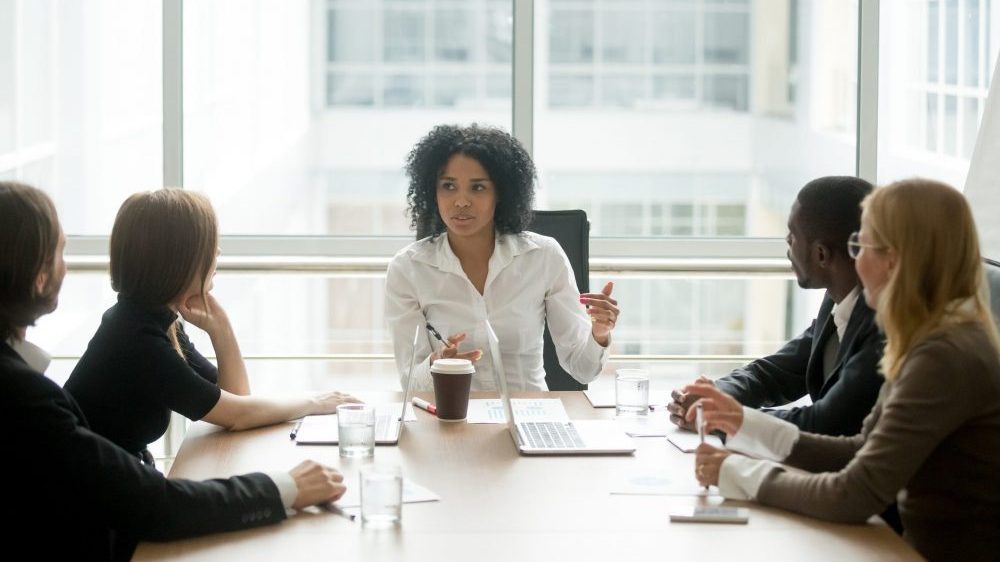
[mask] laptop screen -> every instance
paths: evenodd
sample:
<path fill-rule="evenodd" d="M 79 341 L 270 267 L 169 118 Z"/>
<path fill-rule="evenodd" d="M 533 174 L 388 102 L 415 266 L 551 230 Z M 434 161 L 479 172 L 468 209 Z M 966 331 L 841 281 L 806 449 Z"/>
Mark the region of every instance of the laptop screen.
<path fill-rule="evenodd" d="M 422 325 L 416 324 L 409 361 L 409 368 L 403 386 L 403 390 L 402 409 L 399 418 L 400 424 L 404 423 L 407 405 L 410 399 L 410 392 L 412 384 L 412 378 L 415 367 L 416 353 L 417 345 L 422 329 Z"/>
<path fill-rule="evenodd" d="M 507 390 L 506 377 L 501 358 L 498 337 L 487 319 L 485 323 L 488 336 L 488 345 L 494 373 L 495 382 L 499 390 L 504 412 L 508 427 L 517 440 L 517 433 L 509 395 Z"/>

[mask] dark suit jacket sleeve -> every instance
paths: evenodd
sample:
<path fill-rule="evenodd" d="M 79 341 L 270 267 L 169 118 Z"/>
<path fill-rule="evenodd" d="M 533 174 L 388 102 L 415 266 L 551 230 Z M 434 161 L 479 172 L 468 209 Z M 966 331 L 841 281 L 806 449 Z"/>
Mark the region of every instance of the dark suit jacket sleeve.
<path fill-rule="evenodd" d="M 784 405 L 794 401 L 807 394 L 806 376 L 816 325 L 816 320 L 800 335 L 788 342 L 775 354 L 756 360 L 739 369 L 734 370 L 731 374 L 716 381 L 716 387 L 732 396 L 744 406 L 755 408 Z"/>
<path fill-rule="evenodd" d="M 828 388 L 825 394 L 811 405 L 781 410 L 769 410 L 770 414 L 790 422 L 807 432 L 829 435 L 853 435 L 859 432 L 863 421 L 874 405 L 884 378 L 879 374 L 878 365 L 881 358 L 882 338 L 873 322 L 855 354 L 846 358 L 840 370 L 839 378 Z"/>
<path fill-rule="evenodd" d="M 106 439 L 81 426 L 69 398 L 53 383 L 36 374 L 31 374 L 36 380 L 29 382 L 17 398 L 15 419 L 30 422 L 31 432 L 19 432 L 12 450 L 28 452 L 20 461 L 26 464 L 23 481 L 37 488 L 37 501 L 51 500 L 55 509 L 65 502 L 74 502 L 65 509 L 85 511 L 88 515 L 137 540 L 168 540 L 216 532 L 260 526 L 280 521 L 286 517 L 277 487 L 266 475 L 259 473 L 202 482 L 167 479 Z"/>

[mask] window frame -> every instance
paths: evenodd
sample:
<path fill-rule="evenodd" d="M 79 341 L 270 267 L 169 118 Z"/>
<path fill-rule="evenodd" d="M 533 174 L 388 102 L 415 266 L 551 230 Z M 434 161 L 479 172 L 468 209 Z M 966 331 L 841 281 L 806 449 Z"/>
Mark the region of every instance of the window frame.
<path fill-rule="evenodd" d="M 643 260 L 647 263 L 661 263 L 671 273 L 682 273 L 686 267 L 683 260 L 695 259 L 718 262 L 718 273 L 731 272 L 745 259 L 748 273 L 755 271 L 754 260 L 773 260 L 767 269 L 772 273 L 789 273 L 782 238 L 696 238 L 680 237 L 636 238 L 593 237 L 591 244 L 593 268 L 599 272 L 603 264 L 619 259 Z M 236 262 L 246 264 L 255 257 L 273 259 L 277 268 L 280 256 L 320 258 L 329 256 L 330 267 L 338 267 L 332 255 L 340 257 L 363 269 L 371 265 L 365 260 L 387 260 L 410 240 L 404 237 L 272 236 L 222 236 L 222 249 L 232 262 L 223 261 L 219 268 L 237 267 Z M 183 187 L 183 0 L 163 0 L 163 175 L 165 185 Z M 879 0 L 859 2 L 858 77 L 856 144 L 856 175 L 871 182 L 876 182 L 877 156 Z M 532 154 L 533 144 L 535 0 L 510 0 L 513 4 L 512 109 L 512 132 Z M 107 237 L 69 236 L 66 252 L 71 269 L 93 267 L 107 252 Z M 325 13 L 327 0 L 314 0 L 314 10 Z M 295 258 L 286 261 L 294 266 Z M 266 259 L 257 265 L 265 266 Z"/>
<path fill-rule="evenodd" d="M 783 238 L 705 237 L 592 237 L 590 265 L 591 273 L 644 278 L 711 277 L 772 277 L 791 278 L 792 272 L 785 255 L 787 247 Z M 413 239 L 405 236 L 265 236 L 222 235 L 219 271 L 246 273 L 276 272 L 317 273 L 328 275 L 383 275 L 390 258 Z M 163 175 L 165 185 L 184 187 L 183 166 L 183 0 L 163 0 Z M 856 174 L 870 181 L 875 182 L 877 150 L 878 56 L 878 34 L 879 0 L 859 2 L 859 48 L 856 144 Z M 533 147 L 535 0 L 513 0 L 512 82 L 512 131 L 531 154 Z M 106 271 L 108 267 L 108 236 L 70 235 L 67 242 L 66 259 L 70 271 Z M 315 14 L 325 13 L 328 0 L 312 0 Z M 326 90 L 316 93 L 314 103 L 322 104 Z"/>

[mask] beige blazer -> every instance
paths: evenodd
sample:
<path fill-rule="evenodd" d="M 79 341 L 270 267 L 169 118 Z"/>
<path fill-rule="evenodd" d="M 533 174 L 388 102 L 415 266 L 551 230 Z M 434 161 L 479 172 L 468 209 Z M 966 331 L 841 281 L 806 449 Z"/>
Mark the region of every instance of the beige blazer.
<path fill-rule="evenodd" d="M 1000 560 L 1000 358 L 990 345 L 987 333 L 977 324 L 967 323 L 941 331 L 916 346 L 909 354 L 896 381 L 884 383 L 874 408 L 864 421 L 861 433 L 851 437 L 831 437 L 803 432 L 785 463 L 809 471 L 805 473 L 776 469 L 766 478 L 758 492 L 758 502 L 825 519 L 848 522 L 863 522 L 898 498 L 906 538 L 923 555 L 933 560 Z"/>

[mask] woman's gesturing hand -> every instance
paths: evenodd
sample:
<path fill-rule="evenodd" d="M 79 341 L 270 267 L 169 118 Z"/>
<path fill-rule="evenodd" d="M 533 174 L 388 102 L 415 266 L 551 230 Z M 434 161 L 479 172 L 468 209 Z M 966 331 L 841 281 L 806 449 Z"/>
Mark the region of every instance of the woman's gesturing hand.
<path fill-rule="evenodd" d="M 611 332 L 615 326 L 620 313 L 617 301 L 611 297 L 614 284 L 609 281 L 604 287 L 600 293 L 584 293 L 580 295 L 580 303 L 586 305 L 592 324 L 592 333 L 596 342 L 605 347 L 608 345 Z"/>

